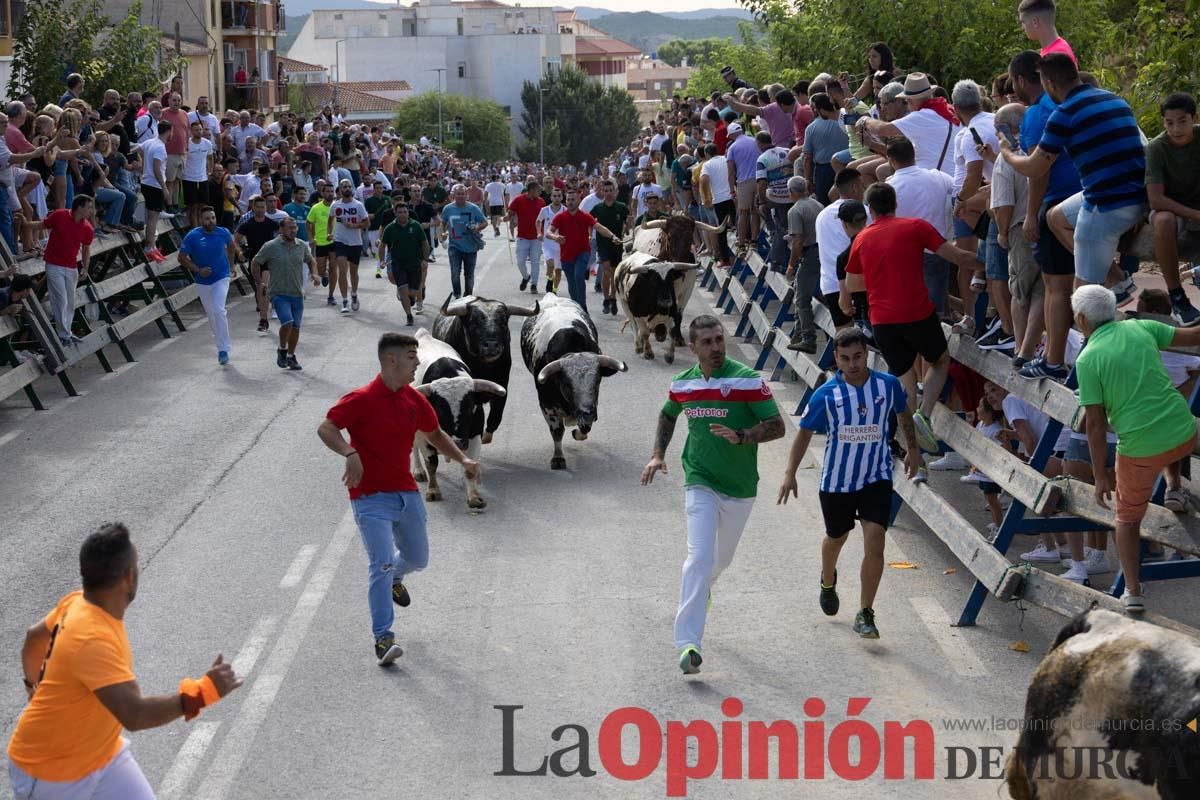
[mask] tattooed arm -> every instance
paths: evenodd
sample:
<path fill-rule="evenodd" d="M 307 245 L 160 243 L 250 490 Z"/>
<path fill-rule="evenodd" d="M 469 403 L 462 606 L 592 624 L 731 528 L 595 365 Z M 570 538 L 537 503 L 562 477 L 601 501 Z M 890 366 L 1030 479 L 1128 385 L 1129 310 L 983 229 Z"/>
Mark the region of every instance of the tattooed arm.
<path fill-rule="evenodd" d="M 660 471 L 665 474 L 667 470 L 665 462 L 666 450 L 673 436 L 677 418 L 660 412 L 656 430 L 652 457 L 644 468 L 641 477 L 641 485 L 647 485 L 651 483 L 655 474 Z"/>

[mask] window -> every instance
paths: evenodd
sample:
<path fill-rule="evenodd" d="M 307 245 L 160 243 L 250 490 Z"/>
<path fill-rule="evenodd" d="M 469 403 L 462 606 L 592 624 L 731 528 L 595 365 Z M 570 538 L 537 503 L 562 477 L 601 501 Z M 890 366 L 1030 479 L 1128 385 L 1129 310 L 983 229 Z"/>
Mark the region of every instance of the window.
<path fill-rule="evenodd" d="M 662 82 L 660 81 L 655 81 L 654 84 L 654 89 L 657 91 L 662 89 Z"/>
<path fill-rule="evenodd" d="M 464 21 L 462 17 L 458 17 L 456 21 L 457 23 L 457 35 L 462 36 L 464 32 Z"/>
<path fill-rule="evenodd" d="M 335 21 L 339 21 L 343 19 L 343 14 L 339 13 L 335 13 L 333 17 Z"/>
<path fill-rule="evenodd" d="M 465 78 L 466 62 L 459 62 L 457 69 L 458 78 Z"/>

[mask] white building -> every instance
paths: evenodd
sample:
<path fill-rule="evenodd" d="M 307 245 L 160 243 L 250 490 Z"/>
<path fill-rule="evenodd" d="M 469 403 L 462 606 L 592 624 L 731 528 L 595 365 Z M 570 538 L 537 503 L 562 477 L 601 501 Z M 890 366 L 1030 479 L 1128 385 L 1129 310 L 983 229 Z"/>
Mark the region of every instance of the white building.
<path fill-rule="evenodd" d="M 449 0 L 427 0 L 408 7 L 381 7 L 377 10 L 316 10 L 310 15 L 287 54 L 289 58 L 312 64 L 329 64 L 331 82 L 406 81 L 416 93 L 441 89 L 447 93 L 490 99 L 507 108 L 515 141 L 522 108 L 521 91 L 524 81 L 537 81 L 551 66 L 574 60 L 575 35 L 560 32 L 553 7 L 514 7 L 490 0 L 455 2 Z"/>

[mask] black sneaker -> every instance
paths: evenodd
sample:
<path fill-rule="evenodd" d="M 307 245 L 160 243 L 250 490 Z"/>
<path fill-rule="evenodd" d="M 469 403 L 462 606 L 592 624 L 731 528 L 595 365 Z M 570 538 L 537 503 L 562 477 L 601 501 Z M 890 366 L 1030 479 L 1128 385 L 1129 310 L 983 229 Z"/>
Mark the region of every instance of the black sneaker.
<path fill-rule="evenodd" d="M 375 643 L 375 651 L 378 666 L 386 666 L 391 664 L 402 656 L 403 652 L 400 646 L 395 643 L 394 636 L 389 634 L 379 638 Z"/>
<path fill-rule="evenodd" d="M 833 584 L 828 586 L 821 583 L 820 588 L 819 605 L 826 616 L 833 616 L 837 614 L 840 607 L 840 601 L 836 591 L 837 577 L 836 569 Z"/>
<path fill-rule="evenodd" d="M 322 287 L 327 287 L 329 284 L 329 279 L 327 275 L 322 275 L 320 278 Z"/>
<path fill-rule="evenodd" d="M 856 615 L 853 630 L 863 638 L 872 639 L 876 639 L 880 638 L 879 631 L 875 624 L 874 613 L 872 609 L 868 608 L 864 608 Z"/>
<path fill-rule="evenodd" d="M 287 353 L 286 349 L 277 349 L 277 355 L 276 362 L 278 367 L 283 368 L 287 368 L 288 365 L 287 360 Z"/>
<path fill-rule="evenodd" d="M 788 343 L 787 348 L 789 350 L 812 354 L 816 353 L 816 340 L 802 337 L 792 337 Z"/>
<path fill-rule="evenodd" d="M 332 295 L 327 297 L 327 305 L 336 307 L 337 303 Z"/>
<path fill-rule="evenodd" d="M 553 281 L 549 278 L 546 283 L 546 290 L 545 288 L 546 293 L 553 293 L 554 289 L 553 288 Z"/>
<path fill-rule="evenodd" d="M 408 314 L 406 318 L 406 326 L 411 327 L 415 324 L 414 318 L 412 314 Z"/>
<path fill-rule="evenodd" d="M 1015 338 L 1013 335 L 1004 333 L 1001 328 L 999 335 L 994 335 L 985 343 L 976 342 L 981 349 L 990 350 L 994 350 L 1002 352 L 1011 352 L 1015 350 Z"/>
<path fill-rule="evenodd" d="M 295 355 L 292 354 L 287 356 L 286 365 L 289 370 L 296 371 L 300 371 L 304 368 L 299 364 Z"/>
<path fill-rule="evenodd" d="M 1186 297 L 1181 300 L 1171 302 L 1172 309 L 1171 316 L 1179 323 L 1180 327 L 1190 327 L 1200 324 L 1200 311 L 1195 308 L 1190 301 Z"/>
<path fill-rule="evenodd" d="M 392 583 L 392 598 L 394 603 L 401 607 L 408 607 L 411 602 L 411 597 L 407 589 L 401 581 L 400 583 Z"/>
<path fill-rule="evenodd" d="M 360 310 L 360 303 L 357 295 L 352 295 L 351 302 L 351 309 L 356 312 Z"/>
<path fill-rule="evenodd" d="M 264 319 L 260 319 L 257 326 L 257 332 L 269 332 L 269 324 L 268 320 Z"/>
<path fill-rule="evenodd" d="M 529 278 L 522 278 L 519 288 L 519 291 L 525 291 L 528 286 L 529 282 Z"/>

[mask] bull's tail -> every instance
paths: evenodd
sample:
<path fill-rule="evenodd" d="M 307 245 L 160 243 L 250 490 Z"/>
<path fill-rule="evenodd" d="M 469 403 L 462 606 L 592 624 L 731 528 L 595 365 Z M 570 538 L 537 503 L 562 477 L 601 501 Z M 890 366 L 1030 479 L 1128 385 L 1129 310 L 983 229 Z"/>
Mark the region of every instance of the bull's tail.
<path fill-rule="evenodd" d="M 623 333 L 626 328 L 632 321 L 629 317 L 626 317 L 619 330 L 619 334 L 623 334 Z"/>
<path fill-rule="evenodd" d="M 1030 787 L 1030 781 L 1026 771 L 1021 749 L 1017 747 L 1010 751 L 1007 762 L 1004 777 L 1004 782 L 1007 786 L 1009 795 L 1013 800 L 1034 800 L 1035 797 Z"/>

